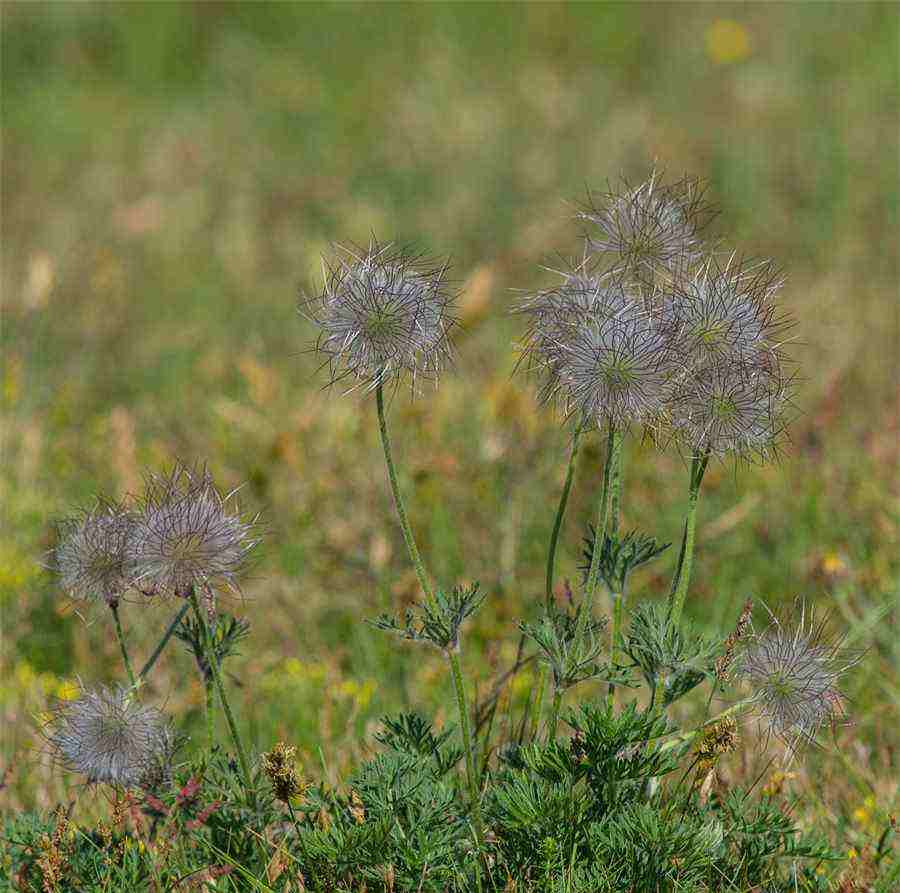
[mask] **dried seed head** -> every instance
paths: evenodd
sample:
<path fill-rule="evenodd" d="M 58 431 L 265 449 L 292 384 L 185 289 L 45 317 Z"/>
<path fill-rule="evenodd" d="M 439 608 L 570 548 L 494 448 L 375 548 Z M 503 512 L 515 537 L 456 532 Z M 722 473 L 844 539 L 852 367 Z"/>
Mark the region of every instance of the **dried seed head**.
<path fill-rule="evenodd" d="M 622 302 L 618 310 L 587 314 L 571 327 L 566 339 L 557 343 L 555 368 L 547 393 L 561 396 L 567 413 L 577 415 L 585 422 L 602 426 L 608 422 L 618 426 L 655 422 L 668 400 L 675 377 L 676 359 L 671 340 L 658 324 L 656 317 L 637 299 Z"/>
<path fill-rule="evenodd" d="M 299 777 L 294 764 L 296 748 L 279 741 L 270 752 L 263 754 L 263 770 L 270 781 L 276 798 L 282 802 L 287 803 L 293 798 L 301 795 L 306 787 Z"/>
<path fill-rule="evenodd" d="M 223 494 L 216 488 L 206 468 L 191 469 L 179 464 L 167 475 L 150 475 L 142 509 L 127 546 L 128 556 L 135 570 L 135 585 L 148 593 L 187 597 L 194 586 L 208 590 L 226 587 L 235 592 L 240 592 L 237 576 L 245 567 L 251 552 L 258 544 L 258 517 L 246 518 L 228 503 L 234 493 Z"/>
<path fill-rule="evenodd" d="M 747 633 L 751 626 L 753 599 L 748 599 L 744 605 L 735 628 L 725 641 L 722 654 L 715 662 L 715 675 L 720 682 L 728 680 L 728 671 L 734 656 L 735 649 Z"/>
<path fill-rule="evenodd" d="M 55 756 L 67 769 L 84 775 L 90 783 L 104 783 L 128 788 L 137 787 L 152 789 L 168 776 L 175 747 L 173 734 L 163 714 L 156 709 L 142 705 L 128 689 L 99 688 L 85 692 L 76 700 L 59 702 L 45 734 Z"/>
<path fill-rule="evenodd" d="M 776 377 L 783 357 L 782 348 L 792 321 L 778 311 L 773 299 L 784 280 L 771 262 L 746 263 L 732 256 L 723 266 L 710 257 L 689 279 L 682 281 L 664 313 L 673 335 L 683 341 L 683 352 L 694 367 L 702 368 L 708 365 L 734 363 L 742 367 L 768 371 Z"/>
<path fill-rule="evenodd" d="M 315 347 L 326 359 L 333 381 L 350 376 L 367 390 L 409 372 L 413 388 L 419 378 L 435 379 L 451 360 L 452 352 L 448 335 L 456 321 L 452 314 L 455 295 L 447 283 L 447 262 L 435 266 L 424 257 L 413 255 L 391 244 L 381 245 L 373 240 L 368 249 L 339 245 L 339 256 L 325 267 L 323 292 L 316 297 L 301 301 L 300 311 L 321 329 Z"/>
<path fill-rule="evenodd" d="M 73 598 L 83 600 L 102 600 L 113 606 L 130 587 L 132 569 L 127 554 L 126 545 L 134 524 L 134 515 L 115 503 L 99 501 L 95 507 L 76 516 L 62 521 L 57 525 L 58 544 L 52 552 L 49 566 L 57 575 L 63 588 Z"/>
<path fill-rule="evenodd" d="M 679 275 L 702 255 L 702 244 L 699 234 L 712 215 L 704 200 L 705 187 L 698 179 L 688 177 L 669 185 L 663 183 L 657 171 L 647 181 L 634 188 L 625 181 L 618 190 L 611 190 L 600 196 L 589 196 L 588 206 L 577 215 L 593 227 L 586 235 L 587 245 L 592 252 L 607 252 L 617 254 L 624 268 L 642 279 L 651 281 L 657 272 Z"/>
<path fill-rule="evenodd" d="M 676 438 L 692 453 L 706 452 L 715 457 L 734 455 L 742 459 L 764 461 L 773 457 L 785 428 L 790 403 L 789 384 L 761 370 L 741 367 L 730 362 L 710 366 L 682 378 L 674 389 L 669 407 L 671 424 Z"/>
<path fill-rule="evenodd" d="M 736 721 L 728 715 L 705 729 L 698 747 L 698 757 L 702 767 L 708 767 L 714 764 L 721 755 L 735 750 L 739 740 Z"/>
<path fill-rule="evenodd" d="M 754 633 L 748 638 L 735 663 L 735 675 L 746 679 L 757 695 L 756 708 L 768 731 L 785 741 L 792 749 L 804 741 L 812 741 L 821 726 L 843 715 L 843 697 L 838 686 L 841 676 L 860 659 L 844 650 L 842 640 L 827 635 L 827 618 L 816 622 L 811 609 L 800 603 L 794 610 L 794 616 L 782 620 L 772 615 L 770 624 L 761 634 Z"/>

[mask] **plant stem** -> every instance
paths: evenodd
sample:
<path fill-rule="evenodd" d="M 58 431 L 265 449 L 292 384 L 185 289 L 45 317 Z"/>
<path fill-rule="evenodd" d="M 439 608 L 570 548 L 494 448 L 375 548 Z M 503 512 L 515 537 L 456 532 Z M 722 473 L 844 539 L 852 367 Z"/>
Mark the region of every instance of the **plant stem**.
<path fill-rule="evenodd" d="M 215 742 L 214 719 L 214 683 L 211 673 L 205 675 L 204 681 L 205 697 L 205 717 L 207 740 L 207 750 L 211 753 Z"/>
<path fill-rule="evenodd" d="M 709 450 L 692 458 L 688 507 L 685 522 L 682 551 L 677 572 L 677 581 L 674 585 L 669 604 L 669 621 L 675 626 L 679 625 L 692 569 L 696 522 L 696 514 L 700 488 L 709 458 Z"/>
<path fill-rule="evenodd" d="M 139 677 L 142 681 L 154 666 L 171 637 L 184 617 L 191 608 L 190 603 L 186 602 L 175 615 L 155 649 L 139 673 Z"/>
<path fill-rule="evenodd" d="M 437 601 L 415 541 L 398 484 L 387 427 L 384 407 L 383 386 L 380 381 L 376 388 L 376 399 L 380 433 L 391 487 L 397 512 L 409 554 L 426 598 L 433 608 L 438 609 Z M 447 654 L 455 689 L 466 760 L 467 777 L 476 832 L 479 845 L 483 843 L 483 828 L 481 819 L 479 791 L 474 762 L 474 749 L 458 652 L 450 649 Z"/>
<path fill-rule="evenodd" d="M 556 687 L 552 704 L 550 720 L 548 726 L 548 742 L 555 740 L 563 693 L 563 689 Z"/>
<path fill-rule="evenodd" d="M 117 602 L 110 602 L 109 604 L 114 620 L 116 633 L 129 683 L 132 690 L 137 689 L 137 683 L 129 656 L 123 631 L 120 620 Z"/>
<path fill-rule="evenodd" d="M 195 589 L 192 585 L 190 589 L 190 602 L 202 631 L 206 656 L 211 672 L 236 750 L 244 781 L 248 800 L 251 806 L 255 806 L 255 796 L 253 792 L 248 761 L 227 696 L 215 656 L 212 640 L 208 624 L 197 598 Z"/>
<path fill-rule="evenodd" d="M 546 609 L 549 613 L 553 603 L 553 580 L 557 545 L 572 485 L 582 429 L 580 424 L 574 432 L 566 476 L 558 507 L 549 545 L 546 573 L 545 598 Z"/>
<path fill-rule="evenodd" d="M 537 696 L 531 721 L 529 741 L 536 741 L 538 732 L 544 697 L 549 669 L 548 664 L 542 664 L 539 676 Z"/>
<path fill-rule="evenodd" d="M 473 745 L 469 721 L 467 705 L 458 652 L 449 650 L 448 657 L 455 686 L 461 727 L 461 731 L 464 743 L 467 777 L 476 834 L 480 846 L 483 842 L 483 828 L 481 816 L 479 786 L 475 770 Z"/>
<path fill-rule="evenodd" d="M 608 434 L 607 452 L 601 496 L 597 506 L 597 520 L 592 558 L 585 587 L 585 599 L 589 610 L 599 575 L 600 558 L 605 540 L 610 513 L 610 481 L 615 475 L 615 469 L 618 463 L 618 456 L 621 448 L 622 436 L 610 422 Z"/>
<path fill-rule="evenodd" d="M 618 650 L 618 643 L 621 633 L 623 618 L 623 611 L 625 592 L 612 594 L 613 601 L 612 620 L 610 647 L 610 661 L 614 666 L 616 657 Z M 607 698 L 608 705 L 612 708 L 614 702 L 614 698 L 615 686 L 610 683 Z"/>
<path fill-rule="evenodd" d="M 621 441 L 621 434 L 618 434 L 618 447 L 610 457 L 609 478 L 610 500 L 610 510 L 609 529 L 612 534 L 618 533 L 620 514 L 621 496 L 623 485 L 622 472 L 623 456 L 624 452 Z"/>

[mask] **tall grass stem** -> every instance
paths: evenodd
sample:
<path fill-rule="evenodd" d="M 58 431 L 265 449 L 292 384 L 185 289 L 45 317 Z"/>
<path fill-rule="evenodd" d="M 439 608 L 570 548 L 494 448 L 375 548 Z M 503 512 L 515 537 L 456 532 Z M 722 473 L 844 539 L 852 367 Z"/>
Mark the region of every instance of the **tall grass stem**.
<path fill-rule="evenodd" d="M 138 684 L 134 674 L 127 647 L 122 627 L 117 602 L 110 602 L 110 607 L 114 620 L 116 633 L 129 683 L 132 689 L 136 689 Z"/>

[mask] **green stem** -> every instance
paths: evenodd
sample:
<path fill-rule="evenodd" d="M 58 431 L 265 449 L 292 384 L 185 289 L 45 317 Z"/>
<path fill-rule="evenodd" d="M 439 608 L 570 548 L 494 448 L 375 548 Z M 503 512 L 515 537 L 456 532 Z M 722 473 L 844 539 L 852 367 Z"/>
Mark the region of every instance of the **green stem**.
<path fill-rule="evenodd" d="M 553 580 L 557 545 L 573 481 L 582 428 L 580 424 L 574 432 L 566 476 L 558 507 L 549 545 L 546 573 L 545 599 L 546 609 L 549 612 L 553 604 Z"/>
<path fill-rule="evenodd" d="M 376 398 L 380 432 L 391 488 L 397 512 L 408 551 L 420 583 L 426 598 L 432 606 L 436 606 L 436 600 L 410 526 L 403 499 L 399 488 L 386 421 L 384 408 L 383 385 L 379 382 L 376 389 Z"/>
<path fill-rule="evenodd" d="M 480 846 L 483 842 L 483 826 L 481 817 L 479 787 L 474 764 L 474 753 L 465 692 L 461 671 L 458 651 L 448 651 L 448 657 L 455 687 L 462 734 L 465 752 L 466 770 L 476 835 Z"/>
<path fill-rule="evenodd" d="M 438 605 L 412 531 L 398 483 L 387 426 L 384 406 L 383 385 L 379 382 L 376 388 L 376 399 L 380 433 L 393 497 L 409 554 L 425 596 L 432 607 L 437 609 Z M 467 779 L 472 803 L 473 817 L 479 846 L 483 841 L 483 827 L 481 819 L 479 791 L 474 763 L 474 751 L 465 693 L 458 654 L 455 650 L 447 653 L 455 689 L 466 760 Z"/>
<path fill-rule="evenodd" d="M 200 605 L 193 585 L 190 590 L 190 598 L 192 607 L 202 631 L 206 657 L 222 706 L 236 750 L 244 781 L 249 803 L 255 806 L 255 796 L 253 792 L 248 761 L 228 699 L 214 652 L 213 644 L 208 624 Z"/>
<path fill-rule="evenodd" d="M 207 741 L 207 749 L 211 753 L 215 743 L 214 718 L 214 682 L 211 674 L 207 674 L 204 679 L 205 699 L 205 717 Z"/>
<path fill-rule="evenodd" d="M 623 619 L 623 614 L 624 592 L 622 593 L 613 593 L 612 627 L 611 630 L 610 653 L 610 661 L 614 666 L 618 650 L 618 645 L 621 634 Z M 607 697 L 608 705 L 612 708 L 614 701 L 615 686 L 610 683 Z"/>
<path fill-rule="evenodd" d="M 175 615 L 155 649 L 139 673 L 139 677 L 142 681 L 147 675 L 156 663 L 165 647 L 184 617 L 190 609 L 190 604 L 186 602 Z"/>
<path fill-rule="evenodd" d="M 118 605 L 116 602 L 110 602 L 109 606 L 113 615 L 117 637 L 131 689 L 137 689 L 137 683 L 129 656 L 124 635 L 119 616 Z"/>
<path fill-rule="evenodd" d="M 677 573 L 677 582 L 670 597 L 669 610 L 669 619 L 673 626 L 677 626 L 680 622 L 691 573 L 695 540 L 696 516 L 700 488 L 709 458 L 709 452 L 707 451 L 702 455 L 695 456 L 692 460 L 690 482 L 688 508 L 685 520 L 682 555 Z"/>
<path fill-rule="evenodd" d="M 548 742 L 555 740 L 557 729 L 563 693 L 563 689 L 556 687 L 552 704 L 550 720 L 548 727 Z"/>
<path fill-rule="evenodd" d="M 529 741 L 535 742 L 537 738 L 544 697 L 549 669 L 548 664 L 542 664 L 538 681 L 538 688 L 536 701 L 534 707 L 534 711 L 531 720 Z"/>
<path fill-rule="evenodd" d="M 610 504 L 610 510 L 609 529 L 612 534 L 617 534 L 619 527 L 621 497 L 623 485 L 622 474 L 623 452 L 621 441 L 621 435 L 617 435 L 620 439 L 617 448 L 611 456 L 609 472 Z"/>
<path fill-rule="evenodd" d="M 622 436 L 610 421 L 608 432 L 607 453 L 600 499 L 597 508 L 597 517 L 592 555 L 585 587 L 584 597 L 576 631 L 576 640 L 581 640 L 591 616 L 593 598 L 599 576 L 600 558 L 605 540 L 610 511 L 610 480 L 614 477 L 622 442 Z"/>

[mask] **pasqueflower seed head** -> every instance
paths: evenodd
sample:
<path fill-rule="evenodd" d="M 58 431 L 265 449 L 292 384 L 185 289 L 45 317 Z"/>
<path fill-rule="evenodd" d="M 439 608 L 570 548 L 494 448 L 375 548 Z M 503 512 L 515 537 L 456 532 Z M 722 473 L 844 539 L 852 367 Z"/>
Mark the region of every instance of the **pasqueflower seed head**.
<path fill-rule="evenodd" d="M 127 543 L 134 526 L 134 515 L 119 504 L 99 500 L 94 507 L 57 523 L 57 546 L 51 551 L 49 567 L 57 576 L 63 588 L 71 598 L 82 600 L 101 600 L 113 606 L 130 587 L 132 569 L 127 554 Z"/>
<path fill-rule="evenodd" d="M 652 279 L 656 272 L 680 273 L 701 257 L 703 247 L 699 233 L 712 216 L 704 200 L 705 187 L 699 179 L 687 177 L 668 186 L 655 170 L 648 180 L 634 188 L 625 181 L 620 188 L 597 196 L 589 195 L 588 204 L 577 216 L 591 226 L 586 234 L 587 247 L 594 252 L 616 254 L 624 267 L 637 276 Z"/>
<path fill-rule="evenodd" d="M 191 469 L 179 464 L 169 474 L 149 476 L 141 510 L 128 543 L 128 554 L 135 571 L 135 585 L 147 594 L 189 596 L 192 587 L 197 586 L 208 592 L 223 586 L 239 594 L 238 574 L 246 567 L 251 553 L 259 542 L 258 516 L 246 518 L 231 502 L 234 492 L 224 494 L 218 490 L 206 468 Z"/>
<path fill-rule="evenodd" d="M 668 405 L 670 422 L 676 439 L 692 454 L 705 453 L 720 458 L 730 455 L 747 460 L 767 461 L 775 455 L 779 441 L 785 429 L 790 402 L 790 383 L 759 369 L 746 368 L 730 361 L 712 365 L 680 377 Z"/>
<path fill-rule="evenodd" d="M 845 649 L 841 640 L 828 635 L 828 617 L 816 621 L 812 610 L 799 602 L 790 616 L 780 619 L 770 613 L 770 624 L 760 633 L 753 632 L 745 641 L 735 663 L 735 675 L 747 681 L 756 695 L 756 710 L 768 732 L 780 738 L 793 747 L 804 741 L 812 741 L 821 726 L 842 716 L 844 699 L 839 688 L 840 677 L 860 659 Z"/>
<path fill-rule="evenodd" d="M 567 414 L 575 415 L 587 424 L 624 426 L 655 422 L 668 400 L 676 369 L 671 340 L 652 314 L 638 300 L 625 302 L 616 312 L 585 315 L 571 327 L 565 339 L 557 344 L 552 380 L 546 389 L 548 396 L 558 394 L 563 401 Z"/>
<path fill-rule="evenodd" d="M 315 349 L 325 357 L 333 381 L 349 377 L 368 390 L 409 372 L 413 389 L 418 378 L 435 379 L 453 358 L 449 334 L 456 321 L 452 311 L 456 296 L 447 279 L 447 262 L 435 265 L 425 257 L 411 254 L 390 244 L 381 245 L 373 241 L 367 249 L 342 245 L 335 260 L 325 263 L 323 291 L 318 296 L 301 301 L 300 311 L 317 325 L 320 330 Z"/>
<path fill-rule="evenodd" d="M 56 759 L 68 769 L 84 775 L 90 783 L 103 783 L 129 788 L 154 786 L 167 775 L 174 749 L 174 736 L 165 716 L 158 710 L 140 703 L 133 692 L 123 688 L 101 688 L 85 691 L 77 700 L 61 701 L 55 708 L 45 733 L 48 742 Z"/>
<path fill-rule="evenodd" d="M 783 278 L 770 261 L 744 263 L 733 255 L 722 265 L 710 257 L 689 279 L 683 280 L 663 312 L 673 330 L 673 336 L 682 340 L 684 353 L 694 367 L 730 362 L 776 374 L 783 358 L 783 346 L 792 322 L 777 306 L 773 298 L 783 283 Z"/>

